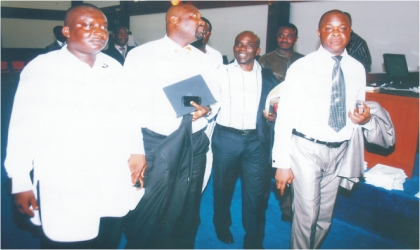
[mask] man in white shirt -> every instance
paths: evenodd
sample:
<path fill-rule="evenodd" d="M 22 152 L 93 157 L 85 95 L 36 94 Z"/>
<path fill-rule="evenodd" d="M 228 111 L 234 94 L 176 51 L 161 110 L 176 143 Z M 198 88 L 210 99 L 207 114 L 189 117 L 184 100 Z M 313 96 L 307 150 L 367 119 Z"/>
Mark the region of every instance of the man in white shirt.
<path fill-rule="evenodd" d="M 370 113 L 365 104 L 361 104 L 361 112 L 356 112 L 356 102 L 365 100 L 365 88 L 366 80 L 363 65 L 347 54 L 345 47 L 350 40 L 351 23 L 347 16 L 339 10 L 332 10 L 324 14 L 320 19 L 318 34 L 321 40 L 321 45 L 318 51 L 312 53 L 292 64 L 287 72 L 286 80 L 282 84 L 282 89 L 275 128 L 275 136 L 272 157 L 272 166 L 278 168 L 276 174 L 276 184 L 282 195 L 287 184 L 291 184 L 294 193 L 293 208 L 293 218 L 290 248 L 319 248 L 330 227 L 333 210 L 340 179 L 337 174 L 340 170 L 342 160 L 346 154 L 348 143 L 356 127 L 361 125 L 369 130 Z"/>
<path fill-rule="evenodd" d="M 220 110 L 218 114 L 212 142 L 213 160 L 214 210 L 214 216 L 213 221 L 218 239 L 228 244 L 235 242 L 229 228 L 232 224 L 230 210 L 230 206 L 236 181 L 240 175 L 242 183 L 243 225 L 246 233 L 244 237 L 244 249 L 261 249 L 264 237 L 265 217 L 269 193 L 269 182 L 271 178 L 270 157 L 272 139 L 270 135 L 273 123 L 266 120 L 274 121 L 274 117 L 269 117 L 264 110 L 267 95 L 278 83 L 271 70 L 262 68 L 254 58 L 260 53 L 260 38 L 251 31 L 244 31 L 236 36 L 233 48 L 235 58 L 234 62 L 222 68 L 223 73 L 219 81 L 220 87 Z"/>
<path fill-rule="evenodd" d="M 191 44 L 191 45 L 195 47 L 207 55 L 210 59 L 214 61 L 214 63 L 218 66 L 222 64 L 223 64 L 223 58 L 220 52 L 209 46 L 208 43 L 209 40 L 212 32 L 212 26 L 209 20 L 203 17 L 200 18 L 205 22 L 204 28 L 205 30 L 203 34 L 203 38 Z"/>
<path fill-rule="evenodd" d="M 122 217 L 135 207 L 143 192 L 132 187 L 141 178 L 141 174 L 146 164 L 141 136 L 132 120 L 126 104 L 127 95 L 131 92 L 121 80 L 122 66 L 109 56 L 100 53 L 108 40 L 107 19 L 100 9 L 90 4 L 83 4 L 67 10 L 63 31 L 68 43 L 62 49 L 39 56 L 30 62 L 21 73 L 19 85 L 16 94 L 10 124 L 5 168 L 12 181 L 12 190 L 17 208 L 21 213 L 32 217 L 33 223 L 41 224 L 45 236 L 41 241 L 41 248 L 117 248 L 122 234 Z M 33 169 L 33 181 L 29 174 Z"/>
<path fill-rule="evenodd" d="M 195 47 L 205 54 L 207 58 L 207 61 L 209 61 L 213 64 L 214 68 L 218 68 L 219 66 L 223 64 L 223 60 L 222 56 L 220 52 L 214 49 L 207 44 L 211 35 L 212 30 L 212 26 L 209 20 L 203 17 L 200 18 L 205 22 L 204 27 L 203 38 L 190 44 Z M 210 140 L 210 145 L 209 150 L 206 157 L 207 159 L 206 168 L 202 190 L 204 191 L 205 187 L 206 187 L 210 177 L 212 169 L 212 161 L 213 157 L 211 147 L 212 134 L 213 134 L 215 122 L 213 118 L 209 123 L 207 128 L 206 133 Z"/>
<path fill-rule="evenodd" d="M 193 161 L 187 164 L 192 174 L 184 178 L 183 175 L 166 176 L 172 170 L 165 171 L 160 178 L 151 174 L 157 169 L 167 169 L 165 164 L 153 164 L 157 159 L 155 152 L 169 143 L 166 139 L 179 132 L 179 128 L 183 117 L 177 117 L 176 113 L 164 92 L 163 88 L 201 73 L 213 95 L 217 95 L 217 84 L 213 83 L 213 79 L 215 68 L 202 52 L 189 44 L 203 37 L 204 25 L 199 11 L 194 6 L 186 4 L 172 6 L 166 13 L 166 28 L 167 34 L 161 39 L 144 44 L 131 50 L 126 59 L 124 66 L 126 81 L 133 85 L 133 92 L 137 97 L 132 101 L 142 119 L 142 130 L 148 166 L 150 170 L 146 172 L 145 189 L 145 195 L 135 210 L 128 215 L 125 231 L 127 242 L 127 248 L 194 248 L 195 238 L 198 226 L 200 222 L 199 213 L 202 187 L 206 163 L 206 154 L 208 150 L 209 140 L 204 131 L 211 116 L 210 109 L 218 110 L 214 107 L 203 107 L 195 103 L 191 103 L 197 110 L 192 113 L 192 121 L 187 121 L 192 127 L 192 139 Z M 158 203 L 163 200 L 175 205 L 167 207 L 170 214 L 175 207 L 181 207 L 180 211 L 169 216 L 168 220 L 177 221 L 174 225 L 165 220 L 156 222 L 155 217 L 150 215 L 145 207 L 151 206 L 155 210 Z M 186 145 L 174 145 L 174 148 L 182 148 Z M 173 181 L 177 183 L 173 189 L 171 185 Z M 162 188 L 168 192 L 159 192 Z M 151 183 L 149 179 L 157 180 Z"/>

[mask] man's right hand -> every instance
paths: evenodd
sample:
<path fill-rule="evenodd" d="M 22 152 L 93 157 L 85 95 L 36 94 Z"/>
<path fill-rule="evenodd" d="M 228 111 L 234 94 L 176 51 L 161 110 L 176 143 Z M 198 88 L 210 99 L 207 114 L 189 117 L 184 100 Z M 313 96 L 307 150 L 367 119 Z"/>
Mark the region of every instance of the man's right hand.
<path fill-rule="evenodd" d="M 283 195 L 285 191 L 286 187 L 287 184 L 291 184 L 294 178 L 294 177 L 293 173 L 291 169 L 284 169 L 278 168 L 275 175 L 276 183 L 276 188 L 280 190 L 280 194 Z"/>
<path fill-rule="evenodd" d="M 18 211 L 22 214 L 25 214 L 33 218 L 34 214 L 34 213 L 30 208 L 31 205 L 33 209 L 38 210 L 38 205 L 34 194 L 32 190 L 28 190 L 30 191 L 26 191 L 14 194 L 14 202 L 17 207 Z"/>

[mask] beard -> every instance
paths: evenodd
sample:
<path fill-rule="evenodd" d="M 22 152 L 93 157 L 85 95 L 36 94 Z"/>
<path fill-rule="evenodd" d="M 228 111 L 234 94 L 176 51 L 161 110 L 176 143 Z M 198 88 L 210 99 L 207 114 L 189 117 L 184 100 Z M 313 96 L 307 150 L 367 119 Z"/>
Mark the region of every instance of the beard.
<path fill-rule="evenodd" d="M 200 28 L 204 27 L 200 25 L 200 26 L 197 27 L 195 34 L 196 39 L 199 40 L 203 39 L 203 35 L 204 37 L 203 33 L 202 28 L 200 32 Z"/>

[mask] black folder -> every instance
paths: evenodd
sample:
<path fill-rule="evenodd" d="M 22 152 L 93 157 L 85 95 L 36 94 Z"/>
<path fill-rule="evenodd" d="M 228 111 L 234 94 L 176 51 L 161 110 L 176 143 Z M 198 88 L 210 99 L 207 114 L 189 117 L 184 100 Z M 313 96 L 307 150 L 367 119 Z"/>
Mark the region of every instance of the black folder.
<path fill-rule="evenodd" d="M 216 102 L 216 101 L 206 83 L 201 75 L 197 75 L 192 77 L 173 84 L 163 88 L 163 90 L 165 93 L 173 108 L 178 118 L 184 115 L 192 112 L 196 110 L 193 106 L 183 106 L 182 100 L 184 96 L 197 96 L 201 97 L 201 106 L 207 106 L 212 104 Z"/>

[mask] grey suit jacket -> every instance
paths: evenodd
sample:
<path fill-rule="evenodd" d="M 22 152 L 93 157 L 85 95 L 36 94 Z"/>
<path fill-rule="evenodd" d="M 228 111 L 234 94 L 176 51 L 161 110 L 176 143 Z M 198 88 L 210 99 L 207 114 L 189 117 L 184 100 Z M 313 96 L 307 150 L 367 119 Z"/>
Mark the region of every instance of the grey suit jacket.
<path fill-rule="evenodd" d="M 349 141 L 347 152 L 343 159 L 342 165 L 338 174 L 342 179 L 339 185 L 345 188 L 351 190 L 353 186 L 353 184 L 359 182 L 359 177 L 363 176 L 364 170 L 364 141 L 363 137 L 365 137 L 367 142 L 378 145 L 382 147 L 387 148 L 394 145 L 395 141 L 395 132 L 394 127 L 388 112 L 376 102 L 372 101 L 365 101 L 366 105 L 370 108 L 372 126 L 373 124 L 373 129 L 369 130 L 358 127 L 353 133 L 352 137 Z"/>

